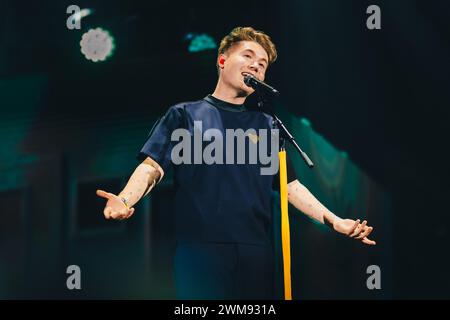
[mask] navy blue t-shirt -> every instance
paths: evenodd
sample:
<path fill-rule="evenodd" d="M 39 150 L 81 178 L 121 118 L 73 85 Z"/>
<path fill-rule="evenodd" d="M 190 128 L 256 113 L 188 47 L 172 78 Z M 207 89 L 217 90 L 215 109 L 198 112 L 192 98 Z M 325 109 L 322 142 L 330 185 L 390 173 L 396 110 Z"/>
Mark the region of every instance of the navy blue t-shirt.
<path fill-rule="evenodd" d="M 270 243 L 271 213 L 271 191 L 277 185 L 278 175 L 262 175 L 260 169 L 269 165 L 264 165 L 258 160 L 256 164 L 249 163 L 248 144 L 261 142 L 257 137 L 246 137 L 245 164 L 237 163 L 236 142 L 234 149 L 234 157 L 232 163 L 226 157 L 226 129 L 241 129 L 245 132 L 249 129 L 255 129 L 258 135 L 259 129 L 266 129 L 269 135 L 267 150 L 270 155 L 270 131 L 273 127 L 273 117 L 258 110 L 250 110 L 244 105 L 230 104 L 209 95 L 202 100 L 182 103 L 170 107 L 164 116 L 155 124 L 139 154 L 139 159 L 145 159 L 148 155 L 161 166 L 166 174 L 171 166 L 174 170 L 175 200 L 174 204 L 175 218 L 175 234 L 178 242 L 205 242 L 240 243 L 265 245 Z M 208 129 L 218 129 L 223 135 L 223 164 L 216 163 L 208 164 L 202 159 L 200 164 L 194 164 L 194 131 L 200 129 L 197 121 L 201 121 L 201 129 L 203 133 Z M 171 141 L 172 131 L 184 128 L 189 134 L 192 154 L 190 163 L 174 164 L 171 157 L 172 150 L 180 141 Z M 294 170 L 288 157 L 288 183 L 296 179 Z M 212 142 L 202 141 L 201 151 Z"/>

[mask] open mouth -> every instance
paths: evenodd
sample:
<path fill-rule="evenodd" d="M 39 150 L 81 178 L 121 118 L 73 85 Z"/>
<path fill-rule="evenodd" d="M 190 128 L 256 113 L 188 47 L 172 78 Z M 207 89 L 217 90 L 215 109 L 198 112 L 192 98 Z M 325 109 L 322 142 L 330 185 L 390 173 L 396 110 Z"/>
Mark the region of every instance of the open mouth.
<path fill-rule="evenodd" d="M 254 75 L 248 72 L 243 72 L 241 73 L 244 78 L 247 74 L 248 75 L 256 77 Z"/>

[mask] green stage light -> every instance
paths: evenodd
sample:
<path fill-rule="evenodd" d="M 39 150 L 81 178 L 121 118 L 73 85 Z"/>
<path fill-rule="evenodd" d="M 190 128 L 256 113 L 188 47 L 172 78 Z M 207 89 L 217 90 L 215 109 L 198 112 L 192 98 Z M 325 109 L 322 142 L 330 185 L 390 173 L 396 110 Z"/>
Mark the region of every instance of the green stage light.
<path fill-rule="evenodd" d="M 208 50 L 215 49 L 217 48 L 217 44 L 216 44 L 214 39 L 210 35 L 204 34 L 188 34 L 185 39 L 191 40 L 188 50 L 190 52 L 196 52 Z"/>
<path fill-rule="evenodd" d="M 306 118 L 301 118 L 301 123 L 309 127 L 311 127 L 311 122 Z"/>

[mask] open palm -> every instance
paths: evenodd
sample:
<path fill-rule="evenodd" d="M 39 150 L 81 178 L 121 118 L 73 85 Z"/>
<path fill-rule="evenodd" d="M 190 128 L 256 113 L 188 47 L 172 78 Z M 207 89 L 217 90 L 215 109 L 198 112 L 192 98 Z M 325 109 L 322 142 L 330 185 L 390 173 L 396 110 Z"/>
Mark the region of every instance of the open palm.
<path fill-rule="evenodd" d="M 106 219 L 111 219 L 109 218 L 120 220 L 126 219 L 132 216 L 134 212 L 134 208 L 128 208 L 121 199 L 121 198 L 114 194 L 101 190 L 97 190 L 97 195 L 108 200 L 105 206 L 104 212 L 103 212 Z"/>
<path fill-rule="evenodd" d="M 359 219 L 355 220 L 349 219 L 337 219 L 333 224 L 334 230 L 347 236 L 355 239 L 360 240 L 364 243 L 370 245 L 375 245 L 376 242 L 367 238 L 367 237 L 372 231 L 374 227 L 367 226 L 367 222 L 365 219 L 361 224 Z"/>

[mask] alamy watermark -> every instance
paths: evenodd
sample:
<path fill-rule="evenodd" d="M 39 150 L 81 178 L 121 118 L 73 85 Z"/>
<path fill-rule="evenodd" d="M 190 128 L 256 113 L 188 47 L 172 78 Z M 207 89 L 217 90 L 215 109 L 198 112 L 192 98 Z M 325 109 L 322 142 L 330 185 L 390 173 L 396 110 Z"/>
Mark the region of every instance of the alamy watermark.
<path fill-rule="evenodd" d="M 278 156 L 279 144 L 279 129 L 259 129 L 258 132 L 254 129 L 249 129 L 245 131 L 242 129 L 226 129 L 224 138 L 222 131 L 214 128 L 209 128 L 203 132 L 203 128 L 202 121 L 194 121 L 193 139 L 190 131 L 186 129 L 182 128 L 175 129 L 171 135 L 171 141 L 178 142 L 172 149 L 171 154 L 171 160 L 175 165 L 186 164 L 205 164 L 209 165 L 216 164 L 246 164 L 246 155 L 248 155 L 248 164 L 260 164 L 266 166 L 260 168 L 261 175 L 273 175 L 278 172 L 279 162 Z M 203 142 L 210 142 L 204 149 Z M 270 151 L 268 148 L 270 142 Z M 224 150 L 226 154 L 224 159 Z"/>
<path fill-rule="evenodd" d="M 381 10 L 379 6 L 375 5 L 370 5 L 369 7 L 368 5 L 366 12 L 368 14 L 372 14 L 367 18 L 366 22 L 366 25 L 369 30 L 380 29 L 381 29 Z"/>
<path fill-rule="evenodd" d="M 381 270 L 379 266 L 377 265 L 371 265 L 367 267 L 366 273 L 371 275 L 367 278 L 366 285 L 369 290 L 379 289 L 377 290 L 381 289 Z"/>
<path fill-rule="evenodd" d="M 77 265 L 69 265 L 66 270 L 66 273 L 69 274 L 69 275 L 66 281 L 66 285 L 69 290 L 73 290 L 75 289 L 80 290 L 81 288 L 81 270 L 79 266 Z"/>
<path fill-rule="evenodd" d="M 67 7 L 66 12 L 66 13 L 71 15 L 66 19 L 66 27 L 70 30 L 76 29 L 79 30 L 81 29 L 81 23 L 80 18 L 81 10 L 79 6 L 75 5 L 71 5 Z"/>

